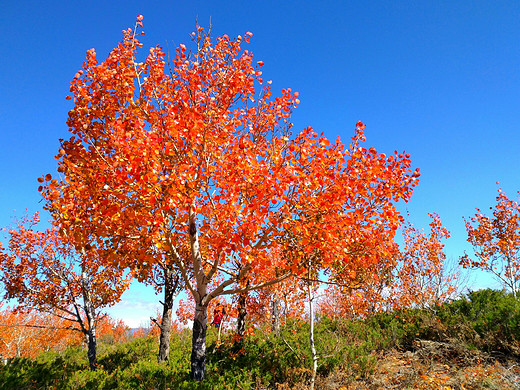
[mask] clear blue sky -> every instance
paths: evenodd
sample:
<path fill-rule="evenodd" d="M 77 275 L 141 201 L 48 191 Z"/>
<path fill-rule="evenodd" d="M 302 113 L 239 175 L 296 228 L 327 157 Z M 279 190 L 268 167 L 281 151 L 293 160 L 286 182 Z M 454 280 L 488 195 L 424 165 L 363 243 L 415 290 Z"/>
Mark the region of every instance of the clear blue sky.
<path fill-rule="evenodd" d="M 274 92 L 286 87 L 300 92 L 301 104 L 292 116 L 297 130 L 309 125 L 333 139 L 338 135 L 347 142 L 357 120 L 367 123 L 367 144 L 385 153 L 404 150 L 411 154 L 414 166 L 422 170 L 420 182 L 408 207 L 414 226 L 427 228 L 427 212 L 438 212 L 453 237 L 446 242 L 447 256 L 455 259 L 469 249 L 462 217 L 472 215 L 476 206 L 488 211 L 497 194 L 496 180 L 511 198 L 520 190 L 520 1 L 514 1 L 248 1 L 59 1 L 5 0 L 1 10 L 0 69 L 0 226 L 10 225 L 12 216 L 40 209 L 36 177 L 57 170 L 54 158 L 59 146 L 58 138 L 69 138 L 65 119 L 73 104 L 65 100 L 71 79 L 82 64 L 87 49 L 95 48 L 99 58 L 105 58 L 121 37 L 121 30 L 133 26 L 137 14 L 144 14 L 145 46 L 188 44 L 197 19 L 202 26 L 212 23 L 214 36 L 224 34 L 235 36 L 250 30 L 254 34 L 250 46 L 256 60 L 264 61 L 264 78 L 273 80 Z M 126 309 L 138 302 L 143 310 L 133 309 L 133 324 L 154 314 L 157 298 L 144 289 L 133 288 L 114 314 L 129 319 Z M 497 286 L 479 275 L 474 286 Z"/>

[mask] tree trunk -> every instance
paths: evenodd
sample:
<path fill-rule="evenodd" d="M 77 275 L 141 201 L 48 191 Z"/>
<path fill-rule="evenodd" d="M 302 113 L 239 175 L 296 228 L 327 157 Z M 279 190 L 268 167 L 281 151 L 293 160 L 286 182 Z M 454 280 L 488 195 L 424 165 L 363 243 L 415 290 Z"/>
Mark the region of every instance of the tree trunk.
<path fill-rule="evenodd" d="M 90 370 L 96 370 L 97 368 L 97 348 L 96 331 L 95 326 L 93 327 L 89 326 L 86 337 L 87 337 L 88 351 L 87 353 L 88 357 Z"/>
<path fill-rule="evenodd" d="M 205 372 L 207 321 L 208 315 L 208 306 L 210 299 L 207 295 L 207 290 L 208 280 L 203 266 L 203 262 L 198 239 L 196 219 L 196 214 L 194 210 L 194 204 L 191 204 L 189 210 L 189 229 L 191 253 L 192 257 L 194 274 L 197 286 L 196 291 L 192 290 L 193 297 L 196 305 L 193 323 L 192 340 L 191 369 L 191 375 L 192 379 L 199 381 L 203 380 Z"/>
<path fill-rule="evenodd" d="M 160 329 L 161 330 L 160 337 L 158 358 L 158 362 L 161 363 L 169 359 L 171 330 L 173 305 L 176 289 L 176 283 L 174 283 L 172 270 L 164 269 L 164 294 L 163 311 Z"/>
<path fill-rule="evenodd" d="M 88 329 L 82 326 L 83 331 L 85 333 L 88 348 L 87 355 L 88 357 L 90 370 L 95 370 L 97 367 L 97 351 L 96 328 L 96 312 L 90 297 L 89 282 L 85 271 L 82 271 L 81 278 L 81 284 L 83 296 L 83 307 L 88 325 Z"/>
<path fill-rule="evenodd" d="M 192 346 L 191 363 L 191 375 L 192 379 L 199 381 L 203 380 L 205 372 L 206 352 L 206 343 L 207 323 L 208 313 L 207 311 L 208 307 L 198 302 L 196 302 L 195 314 L 193 324 Z"/>
<path fill-rule="evenodd" d="M 275 293 L 274 299 L 272 300 L 271 305 L 272 320 L 271 327 L 271 331 L 278 335 L 280 334 L 280 318 L 281 300 L 279 297 L 278 293 Z"/>
<path fill-rule="evenodd" d="M 308 279 L 310 280 L 307 281 L 308 285 L 309 313 L 309 322 L 310 326 L 309 331 L 309 337 L 311 353 L 312 363 L 312 373 L 310 386 L 310 390 L 314 390 L 317 368 L 318 356 L 315 348 L 314 333 L 314 308 L 313 306 L 314 294 L 311 283 L 311 265 L 309 261 Z"/>
<path fill-rule="evenodd" d="M 247 302 L 247 292 L 243 292 L 239 294 L 238 303 L 237 329 L 237 334 L 239 337 L 239 341 L 241 342 L 243 338 L 245 331 L 246 324 L 247 308 L 246 306 Z"/>

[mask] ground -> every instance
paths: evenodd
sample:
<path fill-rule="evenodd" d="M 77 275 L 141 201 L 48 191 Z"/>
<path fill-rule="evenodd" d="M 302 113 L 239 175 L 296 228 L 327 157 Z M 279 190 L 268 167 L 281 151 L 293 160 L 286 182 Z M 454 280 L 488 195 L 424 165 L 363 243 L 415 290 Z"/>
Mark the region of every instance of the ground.
<path fill-rule="evenodd" d="M 437 342 L 422 340 L 415 343 L 416 351 L 404 351 L 393 350 L 375 355 L 377 362 L 373 374 L 365 378 L 358 377 L 353 380 L 351 376 L 343 379 L 341 372 L 324 379 L 317 384 L 316 388 L 343 390 L 412 389 L 473 390 L 481 389 L 514 390 L 520 389 L 520 360 L 504 357 L 500 358 L 475 350 L 465 348 L 455 341 L 451 342 Z"/>

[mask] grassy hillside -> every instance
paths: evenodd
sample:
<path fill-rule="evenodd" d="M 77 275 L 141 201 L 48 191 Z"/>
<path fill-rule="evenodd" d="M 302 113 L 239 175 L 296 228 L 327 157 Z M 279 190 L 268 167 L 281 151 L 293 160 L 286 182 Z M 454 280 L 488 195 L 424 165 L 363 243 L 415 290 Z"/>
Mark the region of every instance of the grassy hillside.
<path fill-rule="evenodd" d="M 520 389 L 520 303 L 508 294 L 490 290 L 483 290 L 443 306 L 435 311 L 415 310 L 378 314 L 366 320 L 331 320 L 324 317 L 317 322 L 316 338 L 318 350 L 321 356 L 316 389 Z M 156 363 L 158 344 L 154 338 L 140 338 L 127 343 L 111 345 L 101 343 L 99 353 L 99 369 L 93 372 L 89 371 L 85 353 L 81 348 L 70 348 L 61 354 L 45 353 L 34 360 L 17 359 L 0 368 L 0 389 L 280 389 L 306 389 L 310 371 L 307 324 L 296 320 L 285 325 L 281 338 L 256 328 L 241 347 L 233 342 L 233 334 L 225 335 L 222 344 L 216 344 L 216 333 L 213 328 L 208 335 L 208 357 L 207 376 L 203 383 L 193 383 L 189 378 L 191 343 L 190 330 L 172 336 L 170 361 L 163 366 Z"/>

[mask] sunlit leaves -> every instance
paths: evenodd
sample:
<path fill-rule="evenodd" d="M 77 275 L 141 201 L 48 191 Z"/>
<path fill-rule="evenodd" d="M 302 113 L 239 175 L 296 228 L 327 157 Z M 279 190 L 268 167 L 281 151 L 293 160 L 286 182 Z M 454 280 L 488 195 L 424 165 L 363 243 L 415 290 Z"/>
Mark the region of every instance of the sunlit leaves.
<path fill-rule="evenodd" d="M 5 358 L 24 357 L 34 358 L 41 353 L 48 350 L 63 351 L 67 346 L 74 345 L 80 345 L 84 339 L 78 333 L 66 328 L 74 324 L 70 322 L 51 314 L 42 313 L 35 311 L 28 312 L 20 311 L 16 311 L 9 307 L 0 310 L 0 355 Z"/>
<path fill-rule="evenodd" d="M 60 180 L 44 177 L 43 193 L 47 207 L 61 228 L 79 249 L 88 243 L 106 254 L 105 265 L 121 268 L 129 267 L 140 280 L 152 281 L 157 269 L 170 269 L 181 275 L 202 313 L 213 299 L 274 284 L 291 275 L 303 275 L 310 259 L 316 271 L 327 270 L 333 279 L 352 284 L 365 283 L 374 270 L 394 254 L 393 239 L 402 219 L 395 207 L 395 202 L 409 199 L 420 172 L 411 170 L 410 156 L 396 153 L 389 156 L 363 146 L 366 139 L 362 122 L 357 123 L 348 147 L 338 139 L 333 142 L 310 128 L 295 132 L 289 117 L 300 101 L 298 93 L 288 87 L 273 95 L 270 81 L 264 82 L 261 61 L 254 61 L 252 52 L 246 48 L 252 34 L 248 32 L 234 39 L 226 35 L 213 39 L 199 26 L 190 45 L 182 43 L 174 51 L 170 62 L 161 46 L 153 47 L 143 54 L 135 29 L 124 30 L 122 40 L 104 60 L 98 60 L 94 49 L 88 50 L 85 64 L 70 83 L 74 104 L 67 121 L 72 137 L 63 141 L 58 156 Z M 135 28 L 141 27 L 143 19 L 139 15 Z"/>

